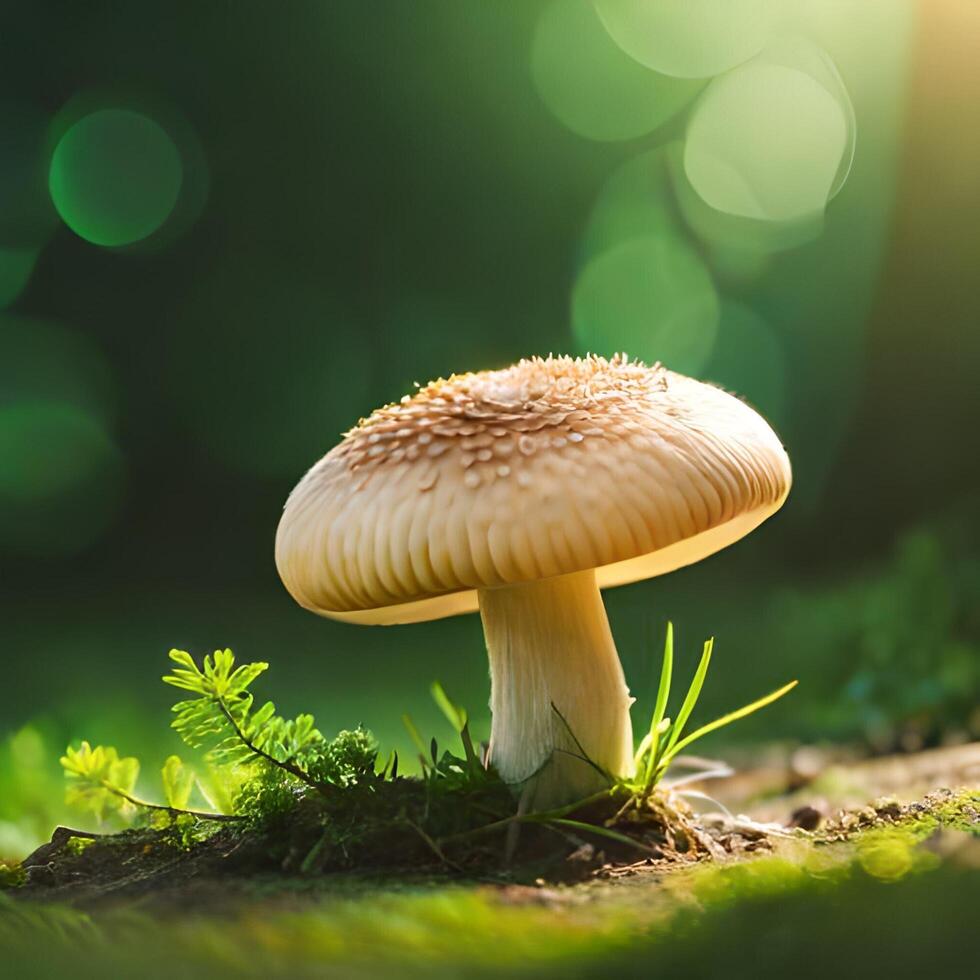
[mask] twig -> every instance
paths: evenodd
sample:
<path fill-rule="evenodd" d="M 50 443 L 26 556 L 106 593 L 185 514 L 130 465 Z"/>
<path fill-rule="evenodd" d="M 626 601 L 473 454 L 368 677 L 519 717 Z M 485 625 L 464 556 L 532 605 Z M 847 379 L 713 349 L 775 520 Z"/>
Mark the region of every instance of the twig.
<path fill-rule="evenodd" d="M 456 871 L 463 872 L 461 866 L 449 859 L 444 853 L 440 846 L 424 829 L 409 818 L 404 817 L 403 822 L 413 829 L 442 863 Z"/>
<path fill-rule="evenodd" d="M 617 823 L 631 807 L 639 808 L 641 798 L 636 795 L 631 793 L 626 800 L 613 817 L 610 822 L 613 824 Z"/>
<path fill-rule="evenodd" d="M 439 842 L 442 845 L 468 839 L 505 828 L 516 822 L 533 822 L 559 818 L 607 797 L 611 795 L 615 787 L 601 790 L 585 798 L 552 810 L 526 814 L 516 813 L 510 816 L 468 831 L 441 838 Z"/>
<path fill-rule="evenodd" d="M 154 803 L 137 798 L 104 780 L 99 781 L 105 789 L 125 800 L 136 807 L 159 811 L 167 812 L 173 815 L 190 815 L 200 819 L 214 821 L 237 821 L 243 819 L 240 815 L 224 814 L 174 807 L 167 805 Z"/>

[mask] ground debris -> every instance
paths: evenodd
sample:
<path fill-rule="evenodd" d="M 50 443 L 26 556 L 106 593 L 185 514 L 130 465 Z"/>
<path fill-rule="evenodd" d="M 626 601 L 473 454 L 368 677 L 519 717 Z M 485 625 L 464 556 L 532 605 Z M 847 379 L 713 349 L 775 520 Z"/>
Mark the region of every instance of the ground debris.
<path fill-rule="evenodd" d="M 848 840 L 857 833 L 868 829 L 885 827 L 903 821 L 949 818 L 955 816 L 956 824 L 967 824 L 962 829 L 980 830 L 980 792 L 963 789 L 956 791 L 943 788 L 930 793 L 920 800 L 903 804 L 891 797 L 883 797 L 866 806 L 855 809 L 841 809 L 834 818 L 828 821 L 820 831 L 819 839 L 829 841 Z"/>

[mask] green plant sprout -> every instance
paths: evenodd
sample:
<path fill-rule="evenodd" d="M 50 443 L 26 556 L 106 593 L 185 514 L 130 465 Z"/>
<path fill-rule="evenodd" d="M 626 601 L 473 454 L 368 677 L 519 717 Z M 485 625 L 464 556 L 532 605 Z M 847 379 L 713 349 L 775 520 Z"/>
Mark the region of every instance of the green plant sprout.
<path fill-rule="evenodd" d="M 704 644 L 701 659 L 676 718 L 673 722 L 666 714 L 673 673 L 673 624 L 668 622 L 661 672 L 654 709 L 648 731 L 640 743 L 634 757 L 635 776 L 623 783 L 633 797 L 641 802 L 648 798 L 665 774 L 669 766 L 682 751 L 702 737 L 751 714 L 781 698 L 799 684 L 794 680 L 761 698 L 704 725 L 682 738 L 684 730 L 701 694 L 712 656 L 714 639 L 710 637 Z"/>
<path fill-rule="evenodd" d="M 711 660 L 713 640 L 706 642 L 695 674 L 674 721 L 666 715 L 673 672 L 673 626 L 668 624 L 657 696 L 648 731 L 635 752 L 633 775 L 615 779 L 587 758 L 573 732 L 568 733 L 585 761 L 603 773 L 607 786 L 589 796 L 557 808 L 528 812 L 520 788 L 505 785 L 472 740 L 467 710 L 453 702 L 438 682 L 431 684 L 431 696 L 460 739 L 462 756 L 440 750 L 435 737 L 426 743 L 408 714 L 402 719 L 419 756 L 420 777 L 399 775 L 399 758 L 394 750 L 380 766 L 378 747 L 370 733 L 360 728 L 326 739 L 309 713 L 288 720 L 278 715 L 271 700 L 257 708 L 250 687 L 269 666 L 263 662 L 237 665 L 230 649 L 205 656 L 200 667 L 186 651 L 169 651 L 175 667 L 163 682 L 195 695 L 174 705 L 172 727 L 191 748 L 205 748 L 212 775 L 206 780 L 172 754 L 162 768 L 163 803 L 145 800 L 134 792 L 141 765 L 135 757 L 120 757 L 115 748 L 82 743 L 78 748 L 69 747 L 60 761 L 69 780 L 66 801 L 102 819 L 113 813 L 128 821 L 140 815 L 156 829 L 176 828 L 185 847 L 207 836 L 207 826 L 234 823 L 246 827 L 263 827 L 313 803 L 322 834 L 302 862 L 304 871 L 314 866 L 325 848 L 340 846 L 344 852 L 374 832 L 397 826 L 408 827 L 445 866 L 458 868 L 446 850 L 498 831 L 507 831 L 507 854 L 512 853 L 520 825 L 536 825 L 566 836 L 585 832 L 650 853 L 649 845 L 616 829 L 616 823 L 629 809 L 647 810 L 666 772 L 682 751 L 698 739 L 779 699 L 796 685 L 794 681 L 768 695 L 685 734 L 686 726 L 700 696 Z M 189 807 L 195 788 L 216 808 L 212 811 Z"/>

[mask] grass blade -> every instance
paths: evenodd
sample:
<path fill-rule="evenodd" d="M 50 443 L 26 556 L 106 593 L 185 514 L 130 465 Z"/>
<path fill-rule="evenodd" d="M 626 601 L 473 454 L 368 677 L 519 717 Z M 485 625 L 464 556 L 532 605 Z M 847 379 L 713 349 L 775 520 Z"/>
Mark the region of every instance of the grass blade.
<path fill-rule="evenodd" d="M 661 724 L 665 715 L 672 679 L 673 657 L 673 627 L 672 622 L 668 621 L 665 641 L 663 661 L 655 706 L 649 730 L 649 753 L 648 780 L 656 761 Z"/>
<path fill-rule="evenodd" d="M 418 756 L 422 766 L 423 773 L 428 769 L 427 750 L 422 738 L 410 716 L 407 713 L 402 715 L 402 720 L 403 724 L 418 752 Z"/>
<path fill-rule="evenodd" d="M 699 698 L 710 663 L 714 640 L 711 638 L 705 642 L 701 659 L 681 708 L 673 725 L 661 758 L 665 759 L 673 754 L 685 724 L 693 711 Z"/>
<path fill-rule="evenodd" d="M 436 704 L 456 732 L 460 733 L 467 723 L 467 714 L 465 710 L 451 701 L 439 681 L 433 681 L 430 687 L 430 692 Z"/>
<path fill-rule="evenodd" d="M 469 770 L 475 774 L 481 767 L 468 728 L 468 715 L 466 709 L 454 703 L 445 692 L 442 686 L 437 680 L 430 685 L 430 692 L 437 706 L 460 737 Z"/>
<path fill-rule="evenodd" d="M 779 699 L 795 687 L 799 682 L 794 680 L 775 691 L 743 707 L 718 718 L 696 730 L 686 737 L 668 747 L 663 758 L 668 761 L 693 742 L 707 734 L 744 717 Z"/>
<path fill-rule="evenodd" d="M 641 741 L 634 755 L 634 768 L 638 768 L 640 764 L 652 743 L 652 733 L 648 732 Z"/>
<path fill-rule="evenodd" d="M 637 840 L 626 835 L 602 826 L 565 818 L 553 818 L 542 822 L 551 825 L 561 826 L 576 830 L 582 833 L 587 833 L 604 837 L 635 848 L 651 856 L 662 857 L 661 853 Z"/>

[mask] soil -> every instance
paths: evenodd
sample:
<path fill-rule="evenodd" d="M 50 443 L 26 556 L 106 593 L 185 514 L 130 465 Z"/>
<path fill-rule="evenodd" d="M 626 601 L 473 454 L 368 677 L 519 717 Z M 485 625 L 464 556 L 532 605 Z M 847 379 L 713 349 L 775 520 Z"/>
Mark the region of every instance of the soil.
<path fill-rule="evenodd" d="M 244 831 L 224 826 L 205 840 L 183 846 L 172 830 L 140 829 L 104 837 L 62 827 L 22 863 L 27 882 L 13 891 L 19 899 L 94 909 L 136 906 L 183 914 L 191 910 L 230 912 L 260 899 L 290 906 L 316 895 L 354 893 L 383 885 L 387 889 L 453 883 L 490 886 L 504 903 L 549 902 L 569 884 L 609 885 L 629 879 L 662 880 L 707 863 L 726 864 L 793 849 L 853 850 L 853 842 L 870 832 L 913 825 L 980 832 L 980 792 L 940 790 L 913 799 L 924 784 L 979 785 L 980 744 L 912 756 L 848 764 L 830 758 L 824 766 L 813 766 L 804 783 L 790 756 L 785 764 L 701 786 L 730 810 L 696 815 L 678 794 L 654 796 L 644 807 L 596 808 L 572 815 L 577 823 L 559 828 L 522 825 L 465 845 L 440 848 L 414 828 L 393 824 L 383 843 L 357 855 L 320 848 L 322 829 L 315 813 L 298 812 L 284 827 Z M 936 849 L 964 849 L 960 862 L 977 862 L 978 837 L 953 833 Z M 625 839 L 611 840 L 601 830 L 611 830 Z"/>

